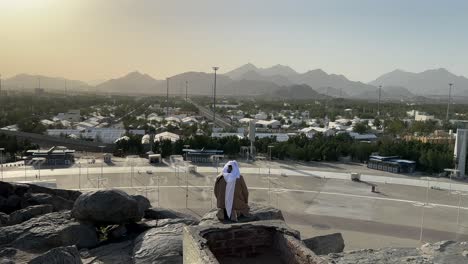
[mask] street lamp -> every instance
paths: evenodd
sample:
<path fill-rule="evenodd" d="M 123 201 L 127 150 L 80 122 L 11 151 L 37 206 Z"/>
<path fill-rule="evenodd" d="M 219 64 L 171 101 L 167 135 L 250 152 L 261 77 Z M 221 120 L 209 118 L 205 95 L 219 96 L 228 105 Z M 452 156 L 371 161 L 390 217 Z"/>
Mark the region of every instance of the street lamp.
<path fill-rule="evenodd" d="M 213 126 L 215 126 L 215 119 L 216 103 L 216 77 L 217 77 L 216 73 L 219 68 L 219 67 L 214 66 L 216 67 L 212 67 L 214 71 L 214 83 L 213 100 Z"/>
<path fill-rule="evenodd" d="M 104 162 L 103 149 L 106 147 L 102 145 L 97 147 L 101 148 L 101 155 L 102 159 L 101 166 L 101 175 L 99 179 L 98 177 L 98 181 L 97 184 L 98 190 L 100 187 L 100 181 L 103 177 L 103 164 Z"/>
<path fill-rule="evenodd" d="M 0 154 L 1 170 L 1 175 L 2 181 L 4 180 L 3 175 L 3 150 L 4 152 L 5 148 L 0 148 Z"/>

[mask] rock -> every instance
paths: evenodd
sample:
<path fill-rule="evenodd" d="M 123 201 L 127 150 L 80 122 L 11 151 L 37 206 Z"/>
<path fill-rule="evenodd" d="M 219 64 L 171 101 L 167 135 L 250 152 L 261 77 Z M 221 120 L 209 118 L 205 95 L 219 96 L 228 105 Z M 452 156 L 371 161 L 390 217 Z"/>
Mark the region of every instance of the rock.
<path fill-rule="evenodd" d="M 78 251 L 75 246 L 69 246 L 67 247 L 60 247 L 52 249 L 28 262 L 30 264 L 82 264 L 82 262 Z"/>
<path fill-rule="evenodd" d="M 145 213 L 144 218 L 149 219 L 176 219 L 178 218 L 191 219 L 195 221 L 199 221 L 196 218 L 191 215 L 173 210 L 172 209 L 160 208 L 150 208 L 145 211 Z"/>
<path fill-rule="evenodd" d="M 426 244 L 418 248 L 399 248 L 369 249 L 359 250 L 347 252 L 330 254 L 327 256 L 320 256 L 331 263 L 348 264 L 361 263 L 359 264 L 389 263 L 424 264 L 449 263 L 468 263 L 468 257 L 464 256 L 463 253 L 468 247 L 468 242 L 443 241 L 439 242 Z"/>
<path fill-rule="evenodd" d="M 198 220 L 196 220 L 188 218 L 174 218 L 172 219 L 167 219 L 149 220 L 147 219 L 143 221 L 136 223 L 131 223 L 126 225 L 128 232 L 133 233 L 139 234 L 149 229 L 154 228 L 158 228 L 163 227 L 168 225 L 181 224 L 188 225 L 186 226 L 192 225 L 196 225 L 198 224 Z"/>
<path fill-rule="evenodd" d="M 67 200 L 59 196 L 54 196 L 49 194 L 43 193 L 33 193 L 29 195 L 28 196 L 27 203 L 31 205 L 39 205 L 48 204 L 53 206 L 53 210 L 56 211 L 67 210 L 71 210 L 73 207 L 73 201 Z"/>
<path fill-rule="evenodd" d="M 250 216 L 246 217 L 241 217 L 237 220 L 240 222 L 248 222 L 266 220 L 284 220 L 281 210 L 271 207 L 265 206 L 258 204 L 249 204 L 250 208 Z M 218 208 L 214 208 L 204 215 L 200 221 L 199 225 L 211 225 L 223 223 L 216 217 L 217 209 Z"/>
<path fill-rule="evenodd" d="M 21 209 L 21 203 L 22 199 L 18 196 L 14 194 L 13 194 L 9 196 L 8 197 L 5 204 L 5 212 L 12 212 L 16 210 Z"/>
<path fill-rule="evenodd" d="M 81 257 L 84 264 L 96 264 L 100 263 L 119 264 L 124 264 L 133 263 L 132 255 L 133 249 L 133 241 L 127 240 L 122 242 L 116 243 L 112 243 L 101 246 L 93 249 L 80 252 Z"/>
<path fill-rule="evenodd" d="M 3 248 L 1 249 L 0 250 L 0 258 L 4 258 L 4 257 L 8 258 L 12 258 L 13 257 L 17 254 L 17 250 L 13 248 Z"/>
<path fill-rule="evenodd" d="M 143 216 L 142 212 L 139 210 L 138 203 L 136 200 L 126 193 L 119 190 L 111 189 L 109 190 L 100 190 L 83 194 L 75 201 L 72 212 L 73 217 L 81 221 L 90 222 L 103 225 L 116 224 L 121 224 L 140 221 Z"/>
<path fill-rule="evenodd" d="M 0 227 L 8 224 L 9 220 L 9 215 L 4 213 L 0 212 Z"/>
<path fill-rule="evenodd" d="M 37 216 L 45 214 L 50 213 L 53 211 L 53 206 L 48 204 L 45 204 L 41 205 L 32 206 L 19 210 L 18 210 L 10 214 L 9 219 L 10 220 L 6 223 L 9 225 L 13 225 L 21 223 L 30 219 Z"/>
<path fill-rule="evenodd" d="M 146 209 L 151 208 L 151 204 L 149 200 L 145 197 L 141 195 L 132 195 L 131 197 L 137 201 L 139 210 L 141 215 L 144 215 Z"/>
<path fill-rule="evenodd" d="M 174 224 L 159 228 L 153 228 L 143 233 L 135 239 L 134 243 L 133 256 L 135 264 L 157 263 L 159 264 L 182 263 L 182 255 L 183 251 L 182 244 L 182 235 L 184 224 Z"/>
<path fill-rule="evenodd" d="M 13 194 L 14 192 L 14 186 L 12 184 L 5 182 L 0 181 L 0 196 L 7 197 Z"/>
<path fill-rule="evenodd" d="M 0 246 L 10 245 L 15 248 L 23 250 L 28 250 L 34 252 L 49 250 L 56 247 L 75 245 L 79 248 L 95 247 L 98 243 L 98 238 L 96 232 L 95 227 L 79 223 L 72 220 L 69 211 L 61 211 L 47 214 L 30 219 L 20 224 L 4 227 L 0 227 Z"/>
<path fill-rule="evenodd" d="M 32 184 L 27 184 L 31 193 L 45 193 L 53 196 L 57 196 L 62 198 L 66 200 L 75 201 L 81 194 L 81 192 L 72 190 L 54 189 L 49 188 Z"/>
<path fill-rule="evenodd" d="M 118 239 L 127 235 L 127 230 L 125 226 L 126 225 L 117 225 L 119 226 L 115 226 L 108 231 L 108 239 Z"/>
<path fill-rule="evenodd" d="M 23 196 L 30 191 L 30 189 L 29 185 L 25 184 L 16 183 L 12 186 L 14 186 L 14 193 L 19 196 Z"/>
<path fill-rule="evenodd" d="M 342 253 L 345 246 L 343 238 L 340 232 L 332 234 L 322 236 L 318 236 L 311 238 L 303 240 L 306 246 L 318 255 L 326 255 L 330 253 Z"/>

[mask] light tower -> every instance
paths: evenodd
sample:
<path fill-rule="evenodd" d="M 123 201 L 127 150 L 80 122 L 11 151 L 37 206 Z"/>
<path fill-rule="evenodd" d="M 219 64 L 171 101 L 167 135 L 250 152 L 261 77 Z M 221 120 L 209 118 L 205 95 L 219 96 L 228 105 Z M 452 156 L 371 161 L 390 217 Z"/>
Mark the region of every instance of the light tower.
<path fill-rule="evenodd" d="M 216 104 L 216 84 L 217 70 L 220 68 L 216 66 L 214 68 L 213 66 L 214 74 L 214 83 L 213 100 L 213 127 L 215 124 L 215 120 Z"/>
<path fill-rule="evenodd" d="M 449 83 L 449 87 L 448 100 L 447 109 L 446 118 L 446 122 L 450 121 L 449 120 L 449 115 L 451 100 L 451 93 L 453 84 L 451 83 Z"/>
<path fill-rule="evenodd" d="M 382 87 L 383 86 L 379 85 L 378 96 L 378 107 L 377 116 L 380 116 L 380 111 L 381 95 L 381 91 Z"/>
<path fill-rule="evenodd" d="M 166 105 L 166 117 L 170 116 L 169 115 L 169 78 L 166 78 L 167 84 L 167 90 Z"/>

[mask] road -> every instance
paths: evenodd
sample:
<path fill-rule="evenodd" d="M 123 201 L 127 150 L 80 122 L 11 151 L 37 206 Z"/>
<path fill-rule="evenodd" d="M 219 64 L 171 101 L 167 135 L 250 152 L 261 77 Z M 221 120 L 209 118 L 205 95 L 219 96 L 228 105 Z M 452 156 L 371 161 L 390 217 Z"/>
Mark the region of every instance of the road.
<path fill-rule="evenodd" d="M 208 120 L 212 120 L 213 116 L 213 112 L 209 109 L 198 104 L 189 99 L 189 102 L 196 106 L 202 115 L 206 117 Z M 225 129 L 230 128 L 232 128 L 232 125 L 222 117 L 216 116 L 215 124 Z"/>

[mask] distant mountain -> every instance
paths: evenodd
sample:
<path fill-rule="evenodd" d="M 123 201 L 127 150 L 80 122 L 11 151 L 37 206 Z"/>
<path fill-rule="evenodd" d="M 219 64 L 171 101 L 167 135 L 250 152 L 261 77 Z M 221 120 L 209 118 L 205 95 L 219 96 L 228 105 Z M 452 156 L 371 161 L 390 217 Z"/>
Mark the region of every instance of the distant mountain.
<path fill-rule="evenodd" d="M 453 95 L 467 95 L 468 79 L 462 76 L 457 76 L 451 73 L 447 70 L 443 68 L 437 69 L 428 70 L 418 73 L 413 73 L 400 70 L 395 70 L 379 77 L 370 83 L 371 85 L 394 86 L 398 86 L 407 88 L 411 92 L 418 95 L 428 96 L 429 95 L 448 95 L 448 83 L 454 83 Z"/>
<path fill-rule="evenodd" d="M 235 69 L 224 74 L 225 75 L 234 80 L 242 79 L 241 78 L 241 76 L 248 72 L 252 71 L 254 72 L 258 72 L 259 70 L 256 66 L 251 63 L 247 63 L 247 64 L 241 66 Z"/>
<path fill-rule="evenodd" d="M 332 97 L 339 98 L 347 98 L 350 96 L 342 89 L 338 89 L 331 87 L 321 87 L 313 89 L 316 90 L 318 93 Z"/>
<path fill-rule="evenodd" d="M 341 94 L 356 95 L 366 92 L 375 91 L 376 87 L 360 82 L 349 81 L 344 75 L 328 74 L 320 69 L 313 70 L 303 73 L 298 73 L 288 66 L 280 65 L 276 65 L 269 68 L 258 68 L 250 63 L 224 74 L 235 80 L 250 80 L 267 81 L 272 82 L 280 86 L 288 86 L 294 84 L 306 84 L 317 90 L 319 89 L 323 90 L 326 86 L 329 90 L 333 89 L 336 91 L 340 91 Z"/>
<path fill-rule="evenodd" d="M 44 76 L 40 75 L 20 74 L 5 80 L 4 79 L 2 83 L 5 89 L 10 89 L 15 90 L 28 89 L 28 90 L 32 89 L 39 88 L 39 86 L 47 91 L 65 91 L 65 84 L 68 90 L 87 90 L 92 88 L 91 86 L 84 82 L 76 80 L 69 80 L 64 78 Z"/>
<path fill-rule="evenodd" d="M 321 99 L 326 98 L 326 96 L 317 92 L 317 91 L 313 90 L 310 86 L 303 84 L 301 85 L 295 85 L 282 87 L 275 91 L 271 94 L 272 96 L 277 98 L 292 99 L 300 100 L 305 99 Z"/>
<path fill-rule="evenodd" d="M 240 80 L 250 80 L 265 81 L 274 83 L 280 86 L 286 86 L 294 84 L 286 77 L 282 75 L 274 75 L 268 76 L 262 75 L 256 71 L 248 71 L 239 77 Z"/>
<path fill-rule="evenodd" d="M 382 88 L 382 92 L 381 96 L 382 98 L 391 99 L 407 99 L 414 98 L 417 96 L 416 95 L 409 91 L 407 88 L 399 86 L 385 86 L 383 87 Z"/>
<path fill-rule="evenodd" d="M 188 93 L 195 95 L 213 95 L 214 73 L 194 72 L 186 72 L 170 77 L 169 80 L 169 94 L 185 94 L 185 82 L 188 81 Z M 220 74 L 217 74 L 217 94 L 225 94 L 225 86 L 232 81 L 230 78 Z M 166 90 L 166 84 L 164 84 L 164 94 Z"/>
<path fill-rule="evenodd" d="M 122 77 L 116 79 L 112 79 L 102 83 L 96 86 L 96 90 L 99 92 L 110 93 L 114 92 L 117 93 L 129 94 L 152 93 L 162 93 L 161 85 L 166 81 L 157 80 L 146 74 L 143 74 L 137 71 L 128 74 Z"/>

